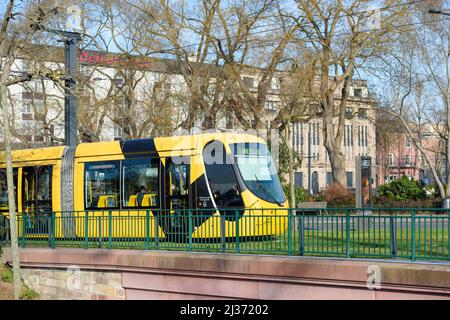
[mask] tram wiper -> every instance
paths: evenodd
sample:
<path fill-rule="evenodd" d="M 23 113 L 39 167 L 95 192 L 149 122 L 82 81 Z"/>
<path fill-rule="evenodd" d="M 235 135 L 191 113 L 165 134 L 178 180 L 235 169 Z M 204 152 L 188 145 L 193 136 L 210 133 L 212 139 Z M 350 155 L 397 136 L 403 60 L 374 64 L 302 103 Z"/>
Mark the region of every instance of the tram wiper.
<path fill-rule="evenodd" d="M 283 205 L 283 204 L 273 197 L 264 187 L 260 181 L 255 174 L 255 178 L 257 183 L 258 188 L 267 196 L 273 200 L 278 206 L 282 207 Z"/>

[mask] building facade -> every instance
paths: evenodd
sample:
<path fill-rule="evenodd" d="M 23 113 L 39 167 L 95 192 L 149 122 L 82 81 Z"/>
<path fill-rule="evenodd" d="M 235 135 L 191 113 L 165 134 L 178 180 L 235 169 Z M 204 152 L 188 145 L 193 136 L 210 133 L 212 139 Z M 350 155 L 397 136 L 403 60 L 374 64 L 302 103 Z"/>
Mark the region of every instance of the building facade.
<path fill-rule="evenodd" d="M 375 160 L 376 150 L 376 133 L 374 121 L 376 116 L 375 107 L 375 101 L 371 98 L 365 81 L 360 80 L 354 82 L 351 88 L 346 110 L 346 117 L 343 135 L 342 147 L 346 157 L 345 165 L 347 178 L 346 187 L 351 190 L 355 188 L 356 164 L 356 157 L 361 156 L 368 156 Z M 333 183 L 332 172 L 331 166 L 327 151 L 323 143 L 323 127 L 321 118 L 314 118 L 305 123 L 298 123 L 294 124 L 293 129 L 292 142 L 293 148 L 298 154 L 301 160 L 301 167 L 295 171 L 295 185 L 308 189 L 308 161 L 310 161 L 311 171 L 311 175 L 310 179 L 312 192 L 316 193 L 325 189 Z M 308 134 L 311 140 L 310 147 L 310 151 L 308 151 Z M 337 116 L 335 122 L 335 127 L 337 124 Z M 374 166 L 372 172 L 375 173 Z"/>
<path fill-rule="evenodd" d="M 96 52 L 80 52 L 80 73 L 78 98 L 79 108 L 79 133 L 81 142 L 102 140 L 109 141 L 124 138 L 124 122 L 135 128 L 133 136 L 137 138 L 155 135 L 167 135 L 172 133 L 172 123 L 180 123 L 186 119 L 186 97 L 189 93 L 186 83 L 175 61 L 161 59 L 133 58 L 132 67 L 123 68 L 121 56 Z M 35 147 L 62 144 L 64 135 L 64 92 L 62 87 L 49 80 L 38 79 L 9 87 L 9 94 L 12 119 L 12 131 L 17 147 Z M 342 146 L 346 156 L 347 187 L 351 189 L 355 187 L 355 157 L 360 156 L 369 156 L 375 159 L 376 153 L 375 130 L 375 101 L 371 98 L 365 81 L 357 80 L 352 85 L 347 105 L 344 136 Z M 315 193 L 323 190 L 332 183 L 331 167 L 327 152 L 323 144 L 323 132 L 322 119 L 318 117 L 309 117 L 307 121 L 294 123 L 292 127 L 292 148 L 297 152 L 302 164 L 295 172 L 295 184 L 300 187 L 311 188 Z M 267 128 L 276 117 L 283 104 L 280 82 L 290 78 L 284 73 L 280 72 L 274 76 L 266 97 L 264 118 Z M 260 70 L 255 68 L 246 68 L 241 76 L 243 82 L 252 94 L 256 94 L 258 83 L 260 79 Z M 38 61 L 46 68 L 63 72 L 62 50 L 56 49 L 56 53 Z M 216 116 L 218 129 L 234 130 L 239 128 L 239 122 L 220 110 Z M 38 67 L 35 62 L 24 59 L 17 59 L 14 72 L 19 73 L 33 70 Z M 311 161 L 311 186 L 308 186 L 308 161 Z M 311 148 L 308 154 L 308 133 L 311 140 Z M 197 119 L 198 127 L 201 128 L 202 119 Z M 160 129 L 167 125 L 167 130 Z"/>
<path fill-rule="evenodd" d="M 425 158 L 407 132 L 401 127 L 397 125 L 388 129 L 384 128 L 383 132 L 377 133 L 377 142 L 378 144 L 376 162 L 376 185 L 385 184 L 404 176 L 418 181 L 425 185 L 433 183 L 434 178 L 429 165 L 427 163 Z M 422 146 L 431 162 L 432 166 L 436 168 L 437 174 L 442 178 L 446 176 L 445 159 L 445 144 L 433 126 L 427 125 L 421 125 L 421 126 L 410 124 L 415 135 L 414 140 Z"/>

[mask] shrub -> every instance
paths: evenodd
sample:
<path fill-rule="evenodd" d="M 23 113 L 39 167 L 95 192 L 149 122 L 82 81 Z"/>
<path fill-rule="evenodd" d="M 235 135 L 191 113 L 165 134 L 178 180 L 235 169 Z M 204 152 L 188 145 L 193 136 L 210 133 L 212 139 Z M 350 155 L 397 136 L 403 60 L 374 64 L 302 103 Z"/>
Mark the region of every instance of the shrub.
<path fill-rule="evenodd" d="M 308 195 L 307 190 L 301 187 L 295 187 L 295 205 L 296 205 L 301 202 L 305 202 L 307 198 Z M 289 185 L 284 185 L 283 188 L 285 194 L 290 204 L 291 197 L 290 193 L 290 189 Z"/>
<path fill-rule="evenodd" d="M 3 271 L 0 276 L 0 279 L 4 282 L 8 283 L 12 283 L 13 281 L 13 274 L 11 269 L 7 267 L 5 267 L 4 266 Z"/>
<path fill-rule="evenodd" d="M 385 185 L 381 185 L 379 188 L 379 192 L 380 196 L 385 197 L 391 200 L 402 201 L 410 199 L 415 200 L 426 199 L 426 194 L 423 188 L 421 188 L 419 182 L 414 180 L 410 180 L 408 177 L 404 176 L 402 178 L 392 181 Z"/>
<path fill-rule="evenodd" d="M 379 197 L 374 197 L 374 202 L 375 206 L 383 208 L 441 208 L 441 199 L 439 198 L 412 200 L 410 199 L 401 201 L 395 200 L 390 199 L 386 197 L 381 197 L 377 196 Z M 435 213 L 440 213 L 439 211 Z"/>
<path fill-rule="evenodd" d="M 29 288 L 25 286 L 23 287 L 25 287 L 22 292 L 20 296 L 20 299 L 23 300 L 36 300 L 40 298 L 39 294 L 33 289 Z"/>
<path fill-rule="evenodd" d="M 355 195 L 351 193 L 344 187 L 336 183 L 334 183 L 326 188 L 323 193 L 323 201 L 327 201 L 327 207 L 355 207 Z"/>

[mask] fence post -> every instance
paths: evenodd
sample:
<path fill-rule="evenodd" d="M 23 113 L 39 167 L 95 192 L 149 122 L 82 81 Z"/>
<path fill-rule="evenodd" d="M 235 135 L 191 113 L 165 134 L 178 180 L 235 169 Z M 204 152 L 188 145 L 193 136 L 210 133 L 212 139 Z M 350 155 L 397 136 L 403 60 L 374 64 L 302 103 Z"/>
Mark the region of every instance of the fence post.
<path fill-rule="evenodd" d="M 416 222 L 415 213 L 415 209 L 412 209 L 412 213 L 411 220 L 412 218 L 411 225 L 411 230 L 412 236 L 411 234 L 412 239 L 411 248 L 412 252 L 411 259 L 413 261 L 415 261 L 416 256 L 415 251 L 416 251 L 415 238 L 415 226 Z"/>
<path fill-rule="evenodd" d="M 85 213 L 85 243 L 84 245 L 85 249 L 88 249 L 89 243 L 89 229 L 88 231 L 89 225 L 89 221 L 88 217 L 89 217 L 87 210 Z"/>
<path fill-rule="evenodd" d="M 146 210 L 145 226 L 146 236 L 146 243 L 145 247 L 147 251 L 148 250 L 150 249 L 150 214 L 149 210 Z"/>
<path fill-rule="evenodd" d="M 98 218 L 99 231 L 98 229 L 99 235 L 99 248 L 103 247 L 102 246 L 102 220 L 103 212 L 101 217 L 100 215 Z"/>
<path fill-rule="evenodd" d="M 350 214 L 349 209 L 346 209 L 346 254 L 347 258 L 350 258 Z"/>
<path fill-rule="evenodd" d="M 292 252 L 292 208 L 289 208 L 288 211 L 288 256 L 291 256 Z"/>
<path fill-rule="evenodd" d="M 235 210 L 235 216 L 236 234 L 236 253 L 238 254 L 240 250 L 240 245 L 239 241 L 240 239 L 239 235 L 240 231 L 239 228 L 239 215 L 238 210 Z"/>
<path fill-rule="evenodd" d="M 109 211 L 108 214 L 108 249 L 111 250 L 112 248 L 112 230 L 113 232 L 112 223 L 112 211 Z"/>
<path fill-rule="evenodd" d="M 6 227 L 5 239 L 7 243 L 10 241 L 10 232 L 9 219 L 5 219 L 5 229 Z"/>
<path fill-rule="evenodd" d="M 221 242 L 222 252 L 225 253 L 226 251 L 225 234 L 225 219 L 224 215 L 221 214 L 220 216 L 220 220 L 221 238 Z"/>
<path fill-rule="evenodd" d="M 298 221 L 299 242 L 299 255 L 302 256 L 304 255 L 304 211 L 302 211 L 302 213 L 300 216 L 296 215 L 297 216 L 299 220 Z"/>
<path fill-rule="evenodd" d="M 447 210 L 448 214 L 447 221 L 448 219 L 447 224 L 448 230 L 447 230 L 448 246 L 448 260 L 450 260 L 450 211 L 448 208 Z"/>
<path fill-rule="evenodd" d="M 50 221 L 51 225 L 50 224 L 51 230 L 51 248 L 54 249 L 56 245 L 55 228 L 56 230 L 55 225 L 56 220 L 55 217 L 55 212 L 51 212 L 51 217 Z"/>
<path fill-rule="evenodd" d="M 158 250 L 159 244 L 159 216 L 157 213 L 155 216 L 154 214 L 155 222 L 155 250 Z"/>
<path fill-rule="evenodd" d="M 192 213 L 191 209 L 188 209 L 188 236 L 189 252 L 191 252 L 193 248 L 192 247 L 192 238 L 193 228 Z"/>
<path fill-rule="evenodd" d="M 394 217 L 391 215 L 389 219 L 390 219 L 390 228 L 391 246 L 391 254 L 393 258 L 395 258 L 397 253 L 396 237 L 395 222 Z"/>
<path fill-rule="evenodd" d="M 26 224 L 25 217 L 26 217 L 25 213 L 22 213 L 22 236 L 21 247 L 24 248 L 26 243 Z M 19 217 L 17 217 L 17 220 L 19 220 Z"/>

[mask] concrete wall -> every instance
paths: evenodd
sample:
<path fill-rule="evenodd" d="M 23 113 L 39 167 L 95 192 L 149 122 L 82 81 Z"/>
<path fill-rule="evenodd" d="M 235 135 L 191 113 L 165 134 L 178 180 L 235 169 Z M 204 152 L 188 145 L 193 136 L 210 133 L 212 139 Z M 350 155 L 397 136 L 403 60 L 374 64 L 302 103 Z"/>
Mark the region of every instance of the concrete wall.
<path fill-rule="evenodd" d="M 84 249 L 31 249 L 21 249 L 20 255 L 25 281 L 41 293 L 42 298 L 71 299 L 196 299 L 335 299 L 450 299 L 450 265 L 333 259 L 319 259 L 315 258 L 191 253 L 152 251 Z M 367 281 L 373 278 L 373 270 L 379 270 L 375 282 Z M 5 250 L 6 261 L 10 262 L 10 252 Z M 370 289 L 368 285 L 379 284 L 378 289 Z M 81 285 L 80 291 L 73 290 L 73 286 Z M 74 270 L 81 273 L 73 279 Z"/>

